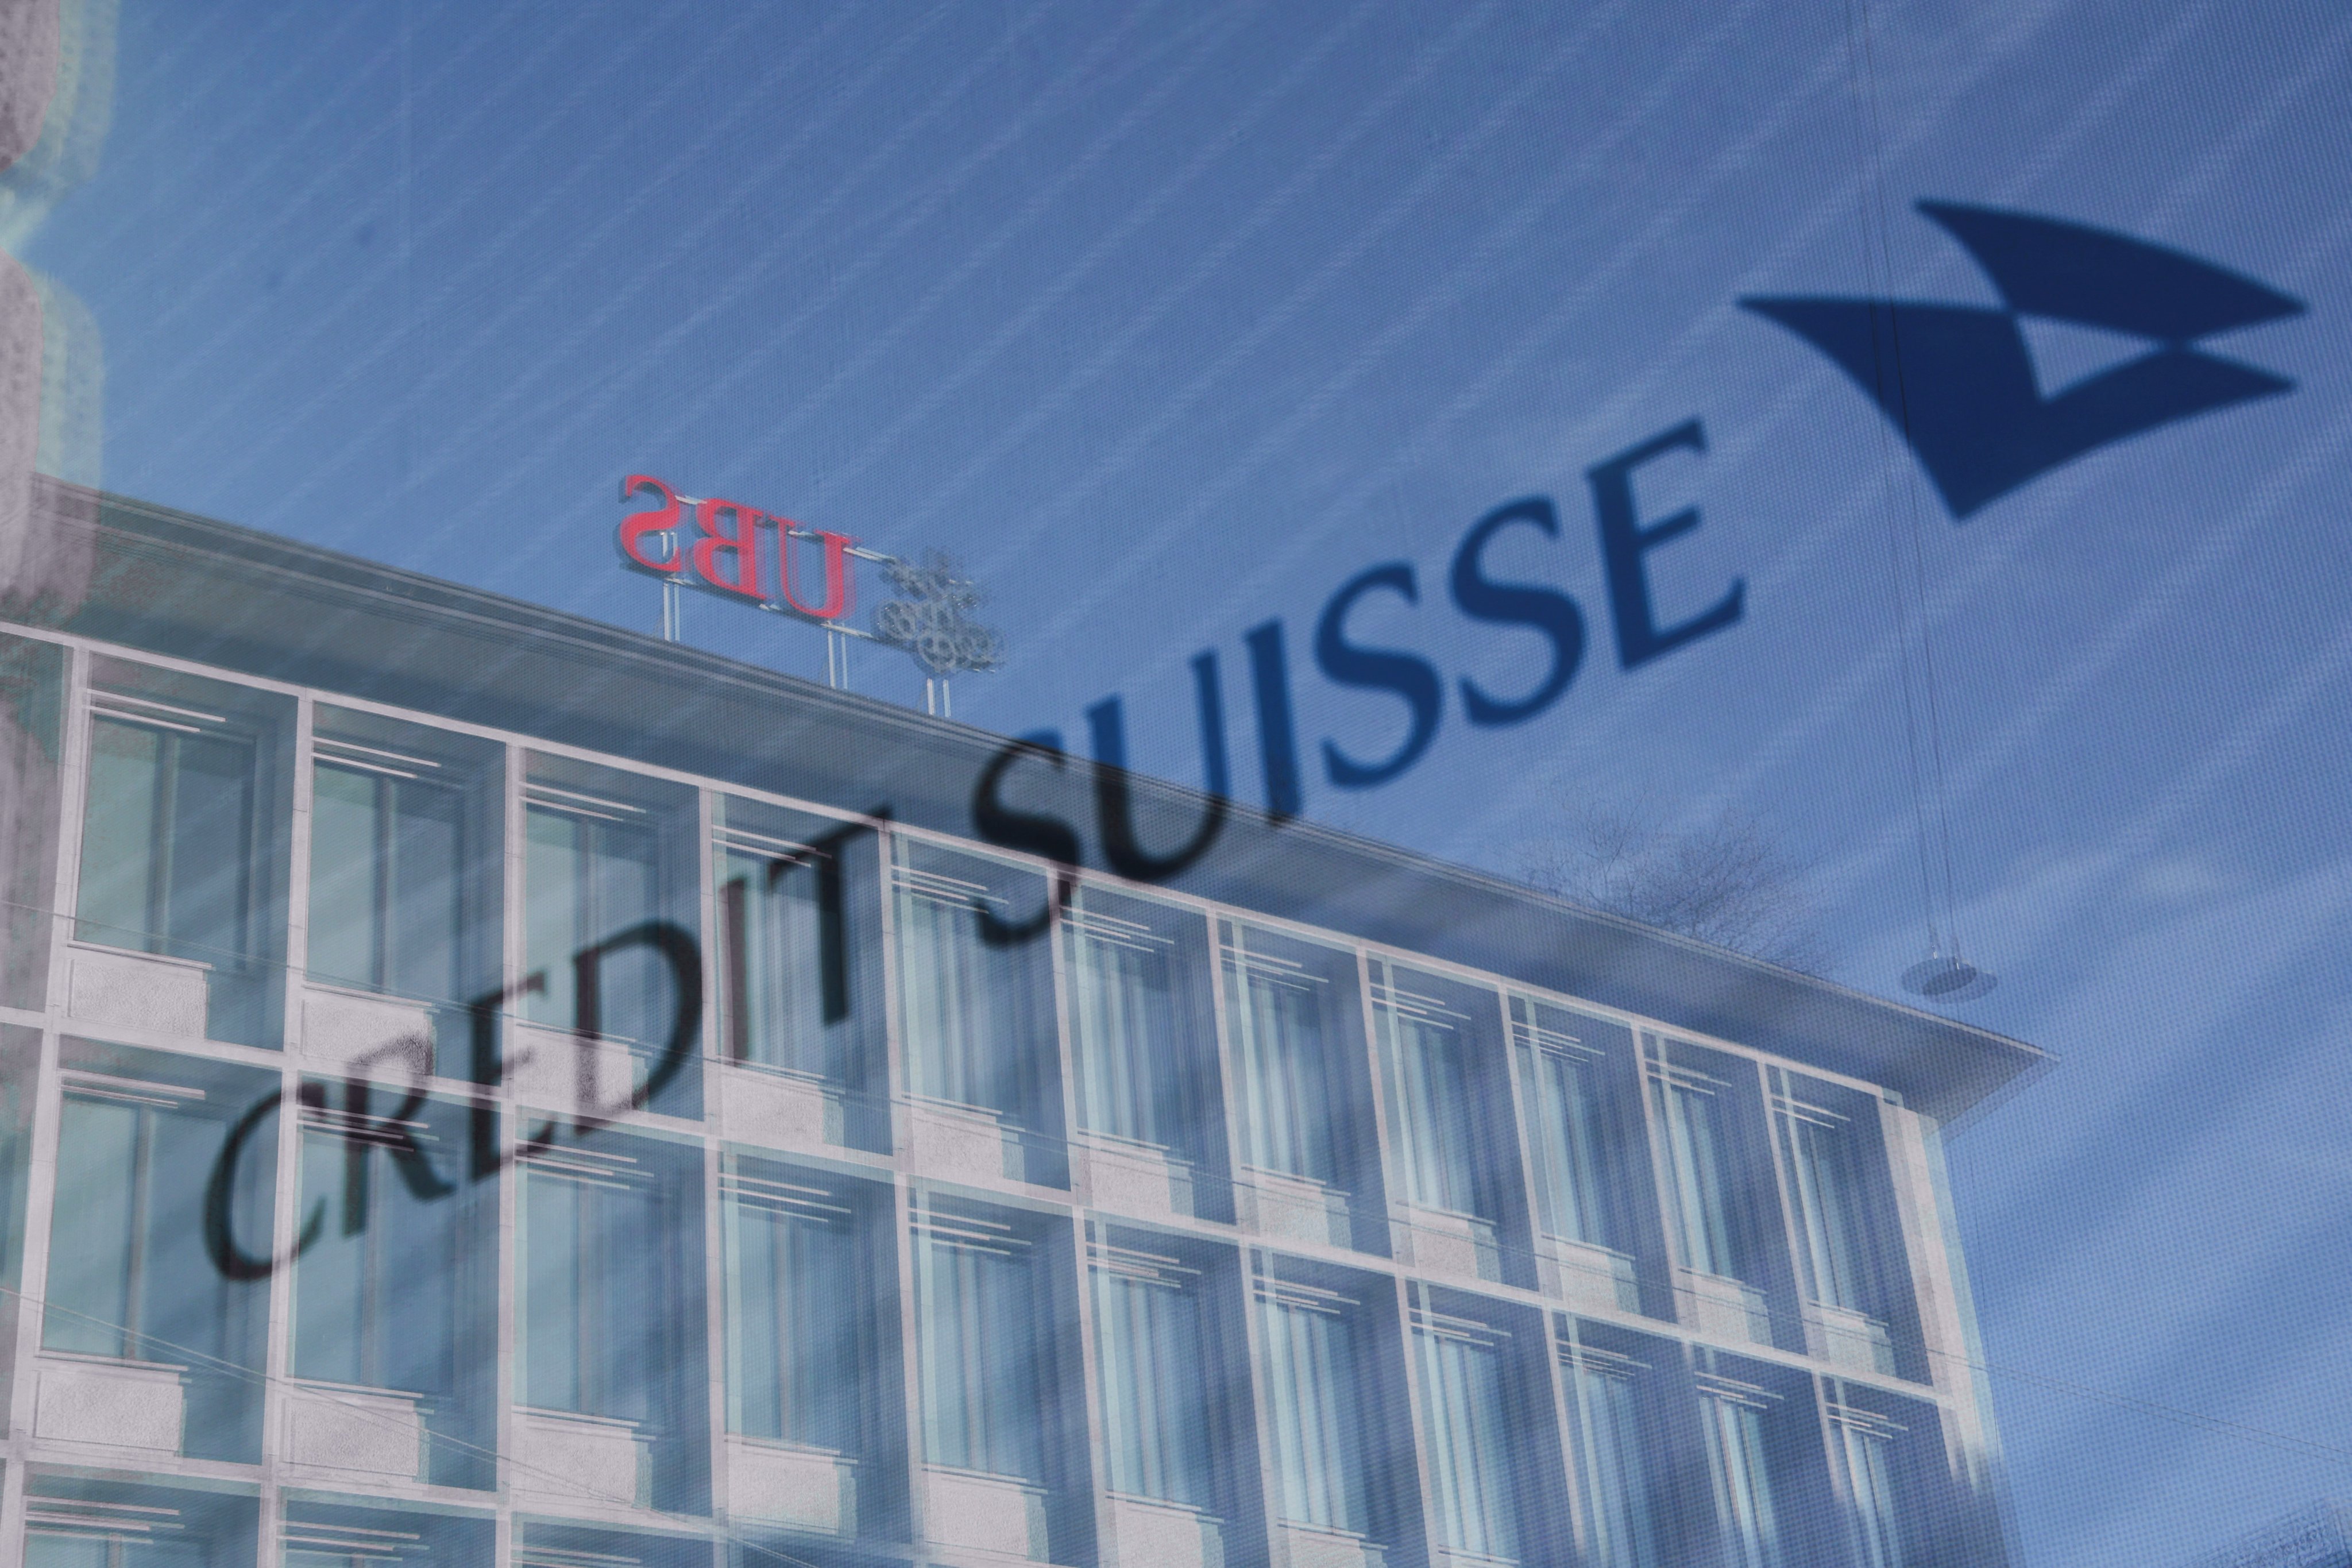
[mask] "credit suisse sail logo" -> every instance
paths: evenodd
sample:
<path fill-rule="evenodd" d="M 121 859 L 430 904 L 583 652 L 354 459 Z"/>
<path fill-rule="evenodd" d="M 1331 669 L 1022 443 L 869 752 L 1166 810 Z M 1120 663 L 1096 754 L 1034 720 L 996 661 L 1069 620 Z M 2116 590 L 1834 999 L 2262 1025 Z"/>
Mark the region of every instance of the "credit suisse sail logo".
<path fill-rule="evenodd" d="M 2212 262 L 2106 230 L 2032 215 L 1925 200 L 1917 210 L 1953 237 L 1984 273 L 2002 302 L 1999 308 L 1922 301 L 1823 297 L 1751 297 L 1739 303 L 1803 338 L 1836 363 L 1894 423 L 1958 521 L 2042 475 L 2107 445 L 2179 420 L 2292 391 L 2292 380 L 2198 348 L 2200 339 L 2303 313 L 2304 303 Z M 2037 320 L 2112 335 L 2125 350 L 2119 363 L 2055 391 L 2043 391 L 2023 326 Z"/>

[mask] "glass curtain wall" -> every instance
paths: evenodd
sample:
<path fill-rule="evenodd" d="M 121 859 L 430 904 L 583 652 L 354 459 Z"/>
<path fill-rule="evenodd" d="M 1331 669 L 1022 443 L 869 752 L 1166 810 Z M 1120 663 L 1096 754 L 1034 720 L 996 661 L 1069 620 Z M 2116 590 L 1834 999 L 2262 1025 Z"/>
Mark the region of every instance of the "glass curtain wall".
<path fill-rule="evenodd" d="M 1217 1416 L 1213 1348 L 1207 1336 L 1200 1272 L 1178 1258 L 1097 1239 L 1088 1247 L 1108 1486 L 1111 1491 L 1212 1511 L 1218 1506 L 1211 1444 Z"/>
<path fill-rule="evenodd" d="M 258 803 L 257 740 L 217 715 L 103 691 L 93 696 L 89 784 L 78 907 L 77 939 L 228 968 L 253 957 L 257 897 L 254 856 Z"/>
<path fill-rule="evenodd" d="M 1084 889 L 1062 923 L 1081 1126 L 1091 1132 L 1166 1152 L 1188 1151 L 1199 1142 L 1183 1072 L 1192 1042 L 1183 1037 L 1192 998 L 1175 972 L 1178 942 L 1149 923 L 1113 913 L 1103 896 Z"/>
<path fill-rule="evenodd" d="M 523 1011 L 531 1021 L 568 1028 L 580 1022 L 574 957 L 614 936 L 661 916 L 664 905 L 659 831 L 646 806 L 532 782 L 526 805 L 526 971 L 545 975 L 545 991 L 527 994 Z M 597 1029 L 605 1037 L 658 1045 L 667 1034 L 669 981 L 660 956 L 647 946 L 632 946 L 605 954 L 597 986 Z"/>
<path fill-rule="evenodd" d="M 1784 1542 L 1784 1521 L 1775 1489 L 1766 1425 L 1776 1396 L 1750 1385 L 1715 1376 L 1703 1376 L 1699 1383 L 1701 1430 L 1726 1568 L 1789 1568 L 1792 1560 Z"/>
<path fill-rule="evenodd" d="M 331 983 L 437 1003 L 461 1000 L 465 873 L 468 853 L 465 794 L 442 774 L 442 763 L 320 736 L 314 739 L 309 964 L 311 975 Z"/>
<path fill-rule="evenodd" d="M 1507 1390 L 1508 1334 L 1487 1324 L 1423 1308 L 1413 1314 L 1412 1337 L 1421 1369 L 1422 1451 L 1435 1513 L 1433 1533 L 1438 1542 L 1454 1552 L 1516 1563 L 1521 1555 L 1514 1447 L 1529 1440 L 1528 1434 L 1514 1435 Z"/>
<path fill-rule="evenodd" d="M 1586 1245 L 1624 1251 L 1609 1200 L 1611 1143 L 1606 1131 L 1601 1051 L 1586 1042 L 1578 1017 L 1563 1008 L 1516 996 L 1510 1002 L 1514 1033 L 1531 1070 L 1529 1118 L 1543 1225 L 1549 1235 Z"/>
<path fill-rule="evenodd" d="M 1666 1568 L 1670 1560 L 1661 1525 L 1666 1500 L 1661 1490 L 1660 1447 L 1644 1418 L 1644 1379 L 1652 1369 L 1637 1359 L 1563 1335 L 1559 1349 L 1570 1408 L 1574 1471 L 1583 1521 L 1583 1561 L 1592 1568 Z"/>
<path fill-rule="evenodd" d="M 204 1206 L 231 1119 L 274 1099 L 275 1077 L 152 1053 L 120 1050 L 65 1068 L 42 1346 L 44 1350 L 184 1369 L 184 1451 L 194 1457 L 249 1461 L 257 1457 L 268 1289 L 267 1280 L 230 1279 L 207 1251 Z M 276 1178 L 274 1122 L 265 1119 L 226 1176 L 228 1241 L 252 1260 L 268 1258 Z"/>
<path fill-rule="evenodd" d="M 1654 1055 L 1648 1065 L 1653 1111 L 1663 1146 L 1670 1231 L 1677 1261 L 1695 1272 L 1738 1280 L 1760 1289 L 1764 1282 L 1759 1259 L 1754 1256 L 1742 1207 L 1744 1190 L 1728 1082 Z"/>
<path fill-rule="evenodd" d="M 598 1157 L 580 1149 L 536 1154 L 522 1163 L 521 1347 L 523 1404 L 534 1408 L 607 1417 L 646 1427 L 660 1412 L 656 1382 L 675 1361 L 679 1348 L 667 1338 L 667 1255 L 662 1202 L 653 1176 L 625 1155 Z"/>
<path fill-rule="evenodd" d="M 1276 1517 L 1288 1523 L 1359 1535 L 1372 1532 L 1366 1400 L 1370 1370 L 1362 1351 L 1354 1300 L 1339 1292 L 1287 1280 L 1262 1277 L 1255 1285 L 1274 1482 L 1271 1491 Z"/>
<path fill-rule="evenodd" d="M 430 1434 L 446 1440 L 432 1443 L 425 1479 L 447 1485 L 495 1485 L 492 1367 L 495 1356 L 493 1184 L 474 1182 L 465 1166 L 467 1107 L 429 1100 L 395 1123 L 389 1113 L 398 1103 L 372 1106 L 346 1084 L 321 1085 L 317 1105 L 305 1107 L 300 1144 L 300 1215 L 320 1216 L 319 1231 L 294 1264 L 291 1371 L 297 1378 L 403 1393 L 416 1399 Z"/>
<path fill-rule="evenodd" d="M 1041 960 L 1045 942 L 987 938 L 1017 928 L 1049 897 L 1045 878 L 899 839 L 894 879 L 900 1003 L 911 1089 L 918 1096 L 991 1111 L 1017 1125 L 1034 1126 L 1049 1121 L 1044 1102 L 1052 1081 L 1045 1059 L 1055 1052 L 1049 973 Z"/>
<path fill-rule="evenodd" d="M 1478 1121 L 1471 1078 L 1472 1019 L 1437 997 L 1412 989 L 1412 975 L 1375 959 L 1372 969 L 1372 1005 L 1391 1080 L 1390 1135 L 1403 1171 L 1405 1196 L 1419 1207 L 1466 1215 L 1481 1211 L 1476 1154 Z"/>
<path fill-rule="evenodd" d="M 864 1329 L 868 1303 L 856 1207 L 832 1187 L 798 1179 L 782 1168 L 731 1156 L 722 1179 L 722 1222 L 727 1250 L 728 1427 L 745 1436 L 852 1457 L 862 1449 L 864 1413 L 874 1353 Z"/>
<path fill-rule="evenodd" d="M 1328 977 L 1248 927 L 1226 925 L 1223 959 L 1230 1041 L 1239 1066 L 1245 1162 L 1252 1166 L 1336 1187 L 1347 1180 L 1334 1123 L 1345 1114 L 1344 1080 L 1336 1070 L 1341 1021 L 1348 1017 Z"/>
<path fill-rule="evenodd" d="M 1906 1550 L 1905 1521 L 1898 1480 L 1898 1448 L 1906 1428 L 1885 1415 L 1854 1407 L 1840 1397 L 1841 1390 L 1833 1384 L 1830 1414 L 1833 1452 L 1847 1501 L 1853 1553 L 1858 1568 L 1906 1568 L 1912 1559 Z"/>
<path fill-rule="evenodd" d="M 1054 1407 L 1045 1336 L 1053 1331 L 1047 1272 L 1032 1238 L 986 1210 L 934 1199 L 919 1211 L 914 1253 L 919 1364 L 924 1458 L 932 1464 L 1043 1484 L 1045 1480 L 1043 1413 Z"/>
<path fill-rule="evenodd" d="M 719 826 L 713 868 L 719 891 L 723 979 L 721 996 L 723 1038 L 728 1059 L 837 1082 L 845 1076 L 844 1064 L 835 1059 L 833 1026 L 851 1006 L 843 977 L 826 974 L 829 958 L 845 965 L 850 958 L 840 926 L 842 893 L 833 885 L 834 909 L 826 910 L 827 879 L 840 876 L 827 851 L 730 821 Z"/>

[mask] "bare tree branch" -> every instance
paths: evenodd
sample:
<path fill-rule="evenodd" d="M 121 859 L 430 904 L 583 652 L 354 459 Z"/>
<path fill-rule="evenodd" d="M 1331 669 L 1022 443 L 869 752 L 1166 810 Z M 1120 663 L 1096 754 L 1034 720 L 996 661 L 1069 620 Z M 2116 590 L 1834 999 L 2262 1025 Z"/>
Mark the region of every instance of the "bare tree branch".
<path fill-rule="evenodd" d="M 1565 831 L 1528 850 L 1519 874 L 1528 884 L 1585 907 L 1621 916 L 1807 973 L 1821 973 L 1832 956 L 1817 931 L 1804 879 L 1810 868 L 1789 856 L 1769 826 L 1754 816 L 1729 807 L 1698 829 L 1671 832 L 1654 807 L 1567 805 Z"/>

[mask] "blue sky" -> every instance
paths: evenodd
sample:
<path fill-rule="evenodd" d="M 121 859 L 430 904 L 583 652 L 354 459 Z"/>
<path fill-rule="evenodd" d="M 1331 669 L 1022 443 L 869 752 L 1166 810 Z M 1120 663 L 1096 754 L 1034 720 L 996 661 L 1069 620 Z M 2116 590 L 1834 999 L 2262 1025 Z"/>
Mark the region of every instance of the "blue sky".
<path fill-rule="evenodd" d="M 1542 641 L 1463 619 L 1442 592 L 1454 542 L 1493 506 L 1548 494 L 1563 528 L 1499 539 L 1490 569 L 1572 595 L 1591 637 L 1574 686 L 1535 722 L 1476 730 L 1451 700 L 1425 760 L 1393 784 L 1350 794 L 1310 774 L 1309 813 L 1375 837 L 1504 871 L 1559 826 L 1561 799 L 1661 800 L 1687 822 L 1730 805 L 1772 821 L 1806 861 L 1842 981 L 1886 994 L 1927 944 L 1902 682 L 1932 657 L 1959 938 L 2002 982 L 1963 1016 L 2051 1048 L 2063 1065 L 1954 1143 L 1956 1193 L 2030 1562 L 2083 1565 L 2179 1561 L 2319 1495 L 2352 1493 L 2347 1070 L 2352 666 L 2352 14 L 2333 4 L 1685 4 L 797 5 L 352 0 L 337 6 L 121 0 L 112 121 L 99 167 L 21 247 L 98 324 L 106 488 L 649 630 L 656 591 L 613 565 L 618 477 L 643 470 L 902 552 L 941 546 L 970 563 L 1013 649 L 1003 671 L 957 682 L 958 716 L 999 731 L 1083 730 L 1087 705 L 1121 693 L 1139 764 L 1197 777 L 1188 660 L 1215 647 L 1237 704 L 1244 632 L 1280 617 L 1297 663 L 1331 590 L 1372 564 L 1412 563 L 1422 599 L 1368 598 L 1350 626 L 1503 693 L 1526 689 Z M 2295 380 L 2296 390 L 2105 447 L 1953 524 L 1874 409 L 1810 347 L 1734 305 L 1746 293 L 1843 293 L 1990 304 L 1988 283 L 1915 200 L 1978 202 L 2115 228 L 2241 268 L 2311 307 L 2211 345 Z M 1643 471 L 1646 514 L 1698 506 L 1701 527 L 1652 556 L 1662 616 L 1695 614 L 1745 580 L 1742 621 L 1635 671 L 1615 668 L 1587 468 L 1692 418 L 1707 445 Z M 1300 733 L 1374 757 L 1402 733 L 1398 702 L 1302 673 Z M 697 598 L 691 641 L 814 676 L 823 642 L 804 629 Z M 905 660 L 861 649 L 859 688 L 917 700 Z"/>

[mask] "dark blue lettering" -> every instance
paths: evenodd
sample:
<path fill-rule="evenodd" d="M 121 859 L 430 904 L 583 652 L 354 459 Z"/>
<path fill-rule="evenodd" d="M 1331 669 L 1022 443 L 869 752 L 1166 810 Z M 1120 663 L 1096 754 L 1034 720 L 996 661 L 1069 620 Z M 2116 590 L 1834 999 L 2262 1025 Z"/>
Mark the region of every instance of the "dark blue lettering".
<path fill-rule="evenodd" d="M 990 760 L 975 787 L 972 812 L 975 832 L 986 842 L 1042 856 L 1056 863 L 1055 889 L 1046 907 L 1034 919 L 1015 924 L 1004 921 L 983 903 L 975 903 L 974 911 L 983 943 L 1004 948 L 1030 941 L 1045 931 L 1058 910 L 1066 909 L 1075 890 L 1075 870 L 1083 857 L 1076 831 L 1060 818 L 1042 814 L 1017 812 L 1007 807 L 999 796 L 1003 777 L 1015 761 L 1027 754 L 1043 755 L 1055 771 L 1062 771 L 1066 760 L 1061 734 L 1054 731 L 1039 731 L 1009 742 Z"/>
<path fill-rule="evenodd" d="M 1634 469 L 1676 448 L 1704 453 L 1706 442 L 1700 423 L 1695 418 L 1591 468 L 1586 473 L 1592 490 L 1622 668 L 1629 670 L 1691 641 L 1738 623 L 1743 611 L 1745 580 L 1738 578 L 1716 605 L 1671 627 L 1657 626 L 1643 558 L 1649 552 L 1697 527 L 1699 511 L 1693 507 L 1650 524 L 1641 523 L 1631 483 Z"/>
<path fill-rule="evenodd" d="M 1409 563 L 1396 562 L 1369 569 L 1341 587 L 1328 603 L 1318 623 L 1315 648 L 1318 666 L 1334 682 L 1348 687 L 1391 691 L 1405 701 L 1412 720 L 1406 739 L 1390 758 L 1372 765 L 1351 760 L 1328 739 L 1323 741 L 1323 755 L 1330 782 L 1342 788 L 1360 789 L 1381 784 L 1400 775 L 1416 762 L 1433 739 L 1442 715 L 1443 684 L 1435 668 L 1424 659 L 1401 651 L 1362 648 L 1346 640 L 1345 619 L 1359 597 L 1375 587 L 1397 591 L 1410 605 L 1419 603 L 1414 572 Z"/>
<path fill-rule="evenodd" d="M 1458 682 L 1468 720 L 1478 727 L 1505 727 L 1535 718 L 1566 692 L 1578 671 L 1585 647 L 1585 623 L 1575 600 L 1557 591 L 1524 584 L 1497 584 L 1485 575 L 1481 556 L 1494 535 L 1514 522 L 1530 523 L 1548 537 L 1557 538 L 1560 530 L 1556 510 L 1549 497 L 1532 497 L 1492 510 L 1467 531 L 1456 552 L 1451 573 L 1452 595 L 1464 615 L 1490 624 L 1525 626 L 1543 634 L 1551 646 L 1549 669 L 1541 683 L 1525 698 L 1507 701 L 1490 697 L 1466 676 Z"/>
<path fill-rule="evenodd" d="M 1246 634 L 1258 719 L 1262 765 L 1269 819 L 1277 824 L 1296 816 L 1303 808 L 1303 794 L 1281 621 L 1268 620 Z"/>
<path fill-rule="evenodd" d="M 1207 851 L 1221 831 L 1229 808 L 1230 784 L 1219 668 L 1214 651 L 1204 651 L 1192 659 L 1208 798 L 1200 826 L 1184 847 L 1166 856 L 1155 856 L 1142 848 L 1135 830 L 1120 700 L 1116 694 L 1089 708 L 1087 715 L 1093 742 L 1098 822 L 1106 863 L 1116 873 L 1136 880 L 1162 881 L 1171 878 Z"/>

